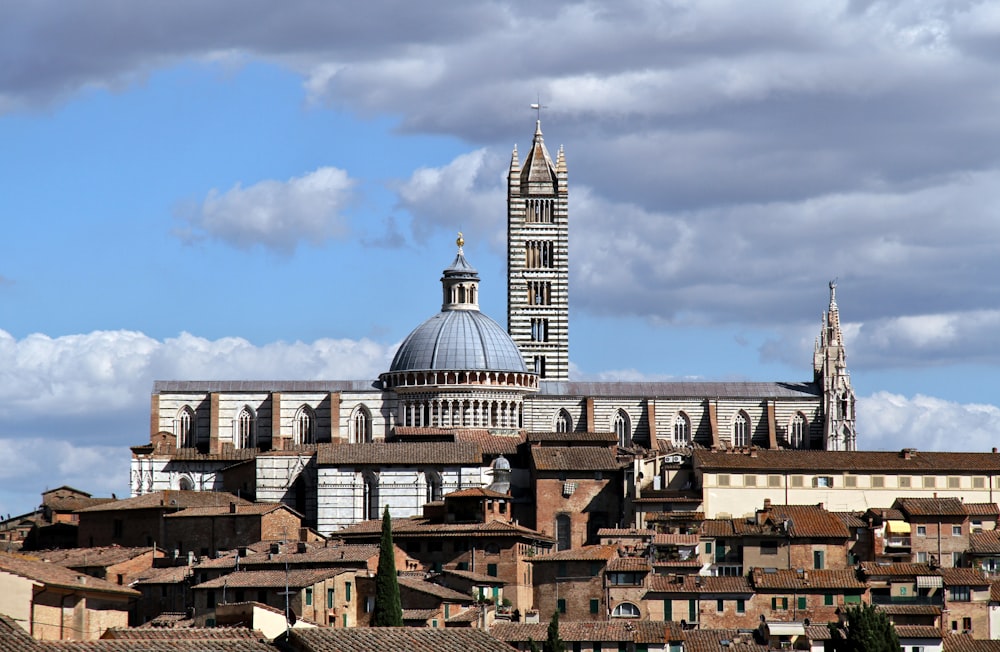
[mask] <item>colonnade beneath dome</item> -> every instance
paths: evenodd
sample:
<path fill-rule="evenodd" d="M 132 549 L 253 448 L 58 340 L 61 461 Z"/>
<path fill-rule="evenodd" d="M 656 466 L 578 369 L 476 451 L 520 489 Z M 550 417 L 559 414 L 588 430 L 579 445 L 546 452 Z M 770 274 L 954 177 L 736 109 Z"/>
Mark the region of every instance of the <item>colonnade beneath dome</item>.
<path fill-rule="evenodd" d="M 523 414 L 521 400 L 505 399 L 483 399 L 413 398 L 406 399 L 400 398 L 399 405 L 398 423 L 404 426 L 415 427 L 509 428 L 521 429 Z"/>

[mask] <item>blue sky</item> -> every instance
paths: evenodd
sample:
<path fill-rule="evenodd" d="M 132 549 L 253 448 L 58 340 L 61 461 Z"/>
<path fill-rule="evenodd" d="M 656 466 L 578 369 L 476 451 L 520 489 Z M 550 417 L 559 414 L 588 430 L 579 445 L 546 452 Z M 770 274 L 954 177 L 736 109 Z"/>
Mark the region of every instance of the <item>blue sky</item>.
<path fill-rule="evenodd" d="M 524 152 L 535 126 L 529 104 L 542 98 L 545 140 L 552 152 L 564 144 L 571 178 L 571 360 L 576 378 L 807 380 L 829 279 L 836 278 L 853 382 L 859 396 L 860 447 L 989 450 L 1000 438 L 995 334 L 1000 326 L 1000 79 L 1000 12 L 992 2 L 622 3 L 365 3 L 148 3 L 135 6 L 100 0 L 77 6 L 54 2 L 0 4 L 0 445 L 0 514 L 27 511 L 45 488 L 67 483 L 99 495 L 127 492 L 128 447 L 148 440 L 149 393 L 154 379 L 372 378 L 385 369 L 399 340 L 438 308 L 438 277 L 453 255 L 455 231 L 465 232 L 467 256 L 482 274 L 483 311 L 504 322 L 504 174 L 515 142 Z"/>

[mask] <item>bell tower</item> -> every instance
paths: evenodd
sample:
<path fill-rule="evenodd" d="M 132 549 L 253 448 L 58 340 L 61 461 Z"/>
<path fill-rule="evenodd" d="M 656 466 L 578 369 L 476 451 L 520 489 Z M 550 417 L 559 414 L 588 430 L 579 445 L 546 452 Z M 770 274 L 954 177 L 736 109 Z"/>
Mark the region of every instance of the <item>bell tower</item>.
<path fill-rule="evenodd" d="M 543 380 L 568 380 L 569 362 L 568 350 L 569 332 L 568 282 L 569 278 L 567 167 L 561 146 L 554 165 L 545 146 L 539 119 L 531 147 L 521 165 L 516 146 L 513 151 L 508 177 L 507 269 L 508 273 L 508 332 L 521 351 L 527 367 Z"/>

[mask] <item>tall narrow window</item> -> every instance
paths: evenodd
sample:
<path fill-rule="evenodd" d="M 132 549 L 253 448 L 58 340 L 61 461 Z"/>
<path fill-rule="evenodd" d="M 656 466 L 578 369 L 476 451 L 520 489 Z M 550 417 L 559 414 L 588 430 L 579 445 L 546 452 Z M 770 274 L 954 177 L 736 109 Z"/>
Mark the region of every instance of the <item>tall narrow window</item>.
<path fill-rule="evenodd" d="M 613 428 L 617 436 L 619 446 L 628 448 L 632 446 L 632 441 L 630 421 L 627 413 L 623 410 L 619 409 L 616 413 L 613 422 Z"/>
<path fill-rule="evenodd" d="M 351 421 L 350 439 L 351 443 L 364 443 L 372 441 L 372 420 L 371 415 L 365 406 L 358 406 L 354 411 Z"/>
<path fill-rule="evenodd" d="M 364 486 L 363 506 L 364 514 L 365 520 L 375 520 L 381 517 L 379 510 L 379 497 L 378 476 L 373 472 L 367 471 L 363 474 Z"/>
<path fill-rule="evenodd" d="M 531 321 L 531 337 L 532 341 L 544 342 L 548 342 L 548 319 L 538 318 L 533 318 Z"/>
<path fill-rule="evenodd" d="M 184 406 L 179 412 L 175 424 L 175 434 L 178 442 L 181 447 L 188 448 L 195 447 L 197 443 L 196 421 L 194 411 L 188 406 Z"/>
<path fill-rule="evenodd" d="M 790 444 L 793 448 L 798 449 L 806 448 L 807 438 L 806 439 L 807 426 L 807 422 L 804 415 L 800 412 L 793 417 L 790 428 Z"/>
<path fill-rule="evenodd" d="M 534 373 L 538 375 L 541 379 L 545 377 L 545 356 L 535 356 L 533 361 L 534 365 Z"/>
<path fill-rule="evenodd" d="M 556 419 L 555 428 L 556 432 L 565 433 L 572 432 L 573 430 L 572 418 L 567 410 L 561 409 L 557 415 Z"/>
<path fill-rule="evenodd" d="M 679 412 L 674 421 L 673 434 L 674 444 L 683 445 L 690 443 L 691 439 L 691 427 L 689 418 L 684 412 Z"/>
<path fill-rule="evenodd" d="M 557 550 L 568 550 L 571 546 L 571 520 L 569 514 L 559 514 L 556 518 L 556 530 Z"/>
<path fill-rule="evenodd" d="M 236 426 L 236 447 L 245 449 L 256 447 L 256 419 L 253 412 L 249 406 L 244 406 L 237 419 Z"/>
<path fill-rule="evenodd" d="M 297 410 L 294 421 L 294 440 L 295 444 L 310 444 L 315 443 L 315 415 L 312 409 L 307 405 L 303 405 Z"/>
<path fill-rule="evenodd" d="M 442 478 L 436 471 L 425 471 L 424 475 L 426 484 L 426 501 L 429 502 L 441 501 L 443 499 L 442 490 Z"/>
<path fill-rule="evenodd" d="M 748 420 L 744 412 L 740 411 L 735 417 L 733 423 L 733 445 L 736 447 L 745 447 L 749 445 L 748 428 Z"/>

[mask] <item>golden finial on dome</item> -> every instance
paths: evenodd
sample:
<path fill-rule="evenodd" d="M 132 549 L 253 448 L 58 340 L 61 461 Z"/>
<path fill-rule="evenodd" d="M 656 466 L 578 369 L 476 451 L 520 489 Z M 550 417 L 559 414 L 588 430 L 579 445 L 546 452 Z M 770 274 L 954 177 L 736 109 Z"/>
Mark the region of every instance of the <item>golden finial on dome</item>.
<path fill-rule="evenodd" d="M 456 244 L 459 248 L 460 249 L 464 246 L 464 242 L 463 233 L 459 230 L 458 235 L 458 236 L 456 240 Z"/>

